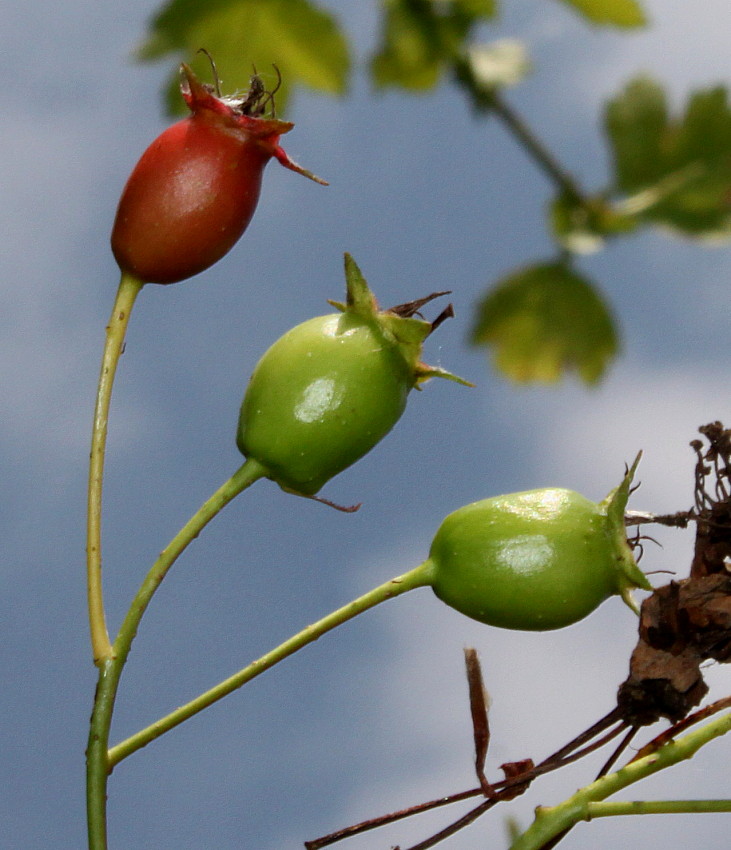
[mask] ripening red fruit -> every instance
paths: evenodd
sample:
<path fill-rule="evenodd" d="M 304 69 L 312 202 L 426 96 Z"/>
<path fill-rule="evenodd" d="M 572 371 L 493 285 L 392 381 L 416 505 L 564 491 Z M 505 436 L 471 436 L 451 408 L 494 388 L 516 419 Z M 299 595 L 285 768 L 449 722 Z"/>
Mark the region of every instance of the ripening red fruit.
<path fill-rule="evenodd" d="M 205 270 L 228 252 L 246 229 L 258 202 L 263 169 L 272 156 L 286 167 L 322 184 L 326 183 L 292 161 L 279 145 L 279 137 L 293 128 L 294 124 L 262 115 L 271 98 L 257 76 L 253 78 L 250 91 L 241 99 L 219 97 L 208 87 L 200 83 L 189 67 L 182 64 L 181 92 L 192 114 L 167 129 L 145 151 L 129 178 L 121 197 L 111 237 L 113 253 L 121 269 L 145 282 L 168 284 L 182 280 Z"/>

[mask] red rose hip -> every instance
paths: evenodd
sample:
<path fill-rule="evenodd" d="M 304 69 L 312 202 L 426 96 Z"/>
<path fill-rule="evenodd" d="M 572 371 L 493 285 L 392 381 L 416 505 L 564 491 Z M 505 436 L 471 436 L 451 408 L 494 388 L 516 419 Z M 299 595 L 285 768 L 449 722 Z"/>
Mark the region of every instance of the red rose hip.
<path fill-rule="evenodd" d="M 111 236 L 112 250 L 121 270 L 145 282 L 167 284 L 185 279 L 210 267 L 228 252 L 244 232 L 256 209 L 264 167 L 273 156 L 286 167 L 322 184 L 326 183 L 292 161 L 278 143 L 280 136 L 291 130 L 294 124 L 261 115 L 270 99 L 257 76 L 253 78 L 251 91 L 241 100 L 219 97 L 199 81 L 187 65 L 182 65 L 181 92 L 191 112 L 188 117 L 165 130 L 145 151 L 129 178 L 121 197 Z"/>

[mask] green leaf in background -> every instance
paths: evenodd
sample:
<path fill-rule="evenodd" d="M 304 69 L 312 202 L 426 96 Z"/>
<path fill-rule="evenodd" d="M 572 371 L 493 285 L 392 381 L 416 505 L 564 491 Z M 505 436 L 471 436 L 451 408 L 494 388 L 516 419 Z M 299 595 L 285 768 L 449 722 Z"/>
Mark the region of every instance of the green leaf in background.
<path fill-rule="evenodd" d="M 608 25 L 626 28 L 642 27 L 648 22 L 641 6 L 634 0 L 562 0 L 582 14 L 592 23 L 600 25 Z"/>
<path fill-rule="evenodd" d="M 646 78 L 632 80 L 606 107 L 605 126 L 613 153 L 617 188 L 631 196 L 615 207 L 645 220 L 671 228 L 690 236 L 730 238 L 731 234 L 731 112 L 725 87 L 717 87 L 692 93 L 684 114 L 676 118 L 669 115 L 665 94 L 660 85 Z"/>
<path fill-rule="evenodd" d="M 372 77 L 377 86 L 399 86 L 411 89 L 427 89 L 435 86 L 446 63 L 462 52 L 464 42 L 475 22 L 494 16 L 495 0 L 443 0 L 437 3 L 432 0 L 383 0 L 384 10 L 381 46 L 371 62 Z"/>
<path fill-rule="evenodd" d="M 619 96 L 607 104 L 605 111 L 605 127 L 613 147 L 617 184 L 620 189 L 630 192 L 654 183 L 665 174 L 661 155 L 663 140 L 668 124 L 668 110 L 664 91 L 660 85 L 648 78 L 640 77 L 630 82 Z"/>
<path fill-rule="evenodd" d="M 211 71 L 206 58 L 195 55 L 198 48 L 205 47 L 215 60 L 226 92 L 246 89 L 254 65 L 269 87 L 276 85 L 277 76 L 271 65 L 276 64 L 282 75 L 282 86 L 276 97 L 277 108 L 283 113 L 289 92 L 296 85 L 303 85 L 331 94 L 342 94 L 346 91 L 350 62 L 347 42 L 334 17 L 306 0 L 171 0 L 151 22 L 147 38 L 137 53 L 142 60 L 154 60 L 171 53 L 190 63 L 203 80 L 210 79 Z M 185 109 L 178 90 L 178 81 L 176 73 L 168 89 L 167 104 L 170 112 L 180 112 Z"/>
<path fill-rule="evenodd" d="M 471 335 L 472 345 L 492 347 L 495 366 L 513 381 L 553 383 L 559 380 L 565 372 L 575 371 L 586 383 L 594 383 L 601 378 L 618 349 L 618 340 L 613 319 L 605 303 L 592 284 L 577 274 L 563 261 L 525 267 L 505 278 L 482 300 L 477 311 L 477 319 Z"/>

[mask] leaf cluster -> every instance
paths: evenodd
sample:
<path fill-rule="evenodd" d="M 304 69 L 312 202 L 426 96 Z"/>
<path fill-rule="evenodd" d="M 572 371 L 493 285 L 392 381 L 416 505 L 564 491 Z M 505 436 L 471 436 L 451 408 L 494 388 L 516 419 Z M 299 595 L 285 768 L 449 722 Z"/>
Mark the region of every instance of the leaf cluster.
<path fill-rule="evenodd" d="M 524 44 L 511 40 L 486 41 L 489 25 L 500 12 L 498 0 L 380 0 L 379 40 L 368 62 L 373 87 L 423 93 L 448 80 L 460 89 L 471 106 L 487 118 L 502 121 L 556 188 L 556 197 L 547 211 L 546 224 L 556 244 L 556 255 L 518 268 L 501 279 L 480 298 L 470 337 L 472 344 L 490 348 L 496 368 L 514 381 L 553 383 L 569 372 L 590 384 L 602 378 L 618 351 L 620 334 L 613 312 L 599 288 L 576 267 L 576 259 L 649 225 L 670 233 L 710 241 L 731 237 L 731 112 L 725 87 L 717 86 L 691 93 L 684 108 L 673 114 L 662 84 L 645 76 L 632 80 L 605 105 L 601 125 L 612 164 L 604 187 L 589 190 L 579 186 L 563 163 L 559 163 L 505 99 L 508 87 L 518 84 L 531 67 Z M 171 53 L 196 64 L 201 74 L 209 73 L 197 49 L 204 46 L 215 58 L 223 80 L 244 81 L 253 68 L 274 79 L 273 64 L 280 70 L 283 82 L 275 103 L 281 112 L 295 88 L 302 85 L 330 95 L 345 95 L 353 62 L 351 40 L 333 13 L 308 0 L 171 0 L 150 23 L 149 33 L 138 54 L 142 60 L 158 59 Z M 589 25 L 629 30 L 647 25 L 647 16 L 638 0 L 560 0 Z M 176 111 L 182 107 L 173 78 L 166 93 L 168 108 Z"/>

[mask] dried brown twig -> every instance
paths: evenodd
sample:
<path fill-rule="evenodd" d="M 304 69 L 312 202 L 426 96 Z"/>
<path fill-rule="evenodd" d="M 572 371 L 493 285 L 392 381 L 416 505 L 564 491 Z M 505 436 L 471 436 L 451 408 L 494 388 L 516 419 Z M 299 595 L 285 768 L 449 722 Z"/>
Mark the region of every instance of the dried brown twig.
<path fill-rule="evenodd" d="M 475 649 L 466 649 L 465 654 L 471 703 L 475 744 L 475 767 L 480 783 L 478 787 L 439 798 L 358 823 L 305 843 L 306 850 L 320 850 L 345 839 L 430 810 L 478 796 L 488 796 L 484 801 L 436 834 L 407 850 L 426 850 L 459 831 L 498 803 L 512 799 L 525 791 L 533 780 L 544 774 L 554 771 L 587 755 L 603 746 L 627 728 L 616 708 L 537 765 L 529 758 L 501 765 L 505 778 L 492 784 L 485 780 L 490 793 L 486 794 L 484 783 L 484 759 L 489 741 L 488 707 L 478 658 Z"/>

